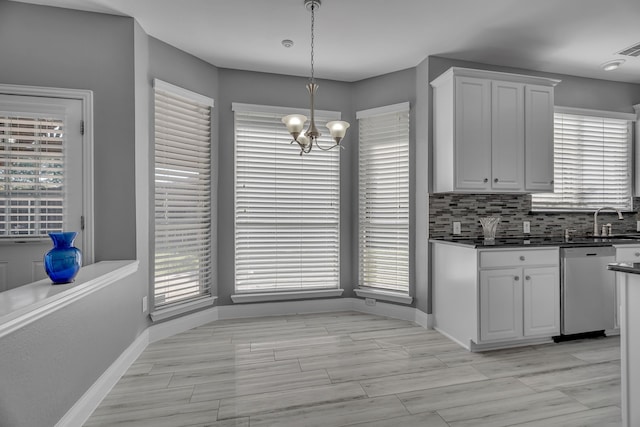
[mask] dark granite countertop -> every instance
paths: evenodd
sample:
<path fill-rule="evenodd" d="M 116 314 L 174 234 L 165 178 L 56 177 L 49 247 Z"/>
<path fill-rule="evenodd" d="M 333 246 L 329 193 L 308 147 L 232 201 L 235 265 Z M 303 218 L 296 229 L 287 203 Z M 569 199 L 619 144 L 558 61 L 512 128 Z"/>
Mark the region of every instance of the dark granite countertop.
<path fill-rule="evenodd" d="M 636 274 L 640 274 L 640 263 L 610 263 L 608 265 L 608 269 L 614 271 L 628 273 Z"/>
<path fill-rule="evenodd" d="M 465 238 L 434 238 L 428 240 L 433 243 L 443 243 L 478 248 L 494 248 L 543 247 L 550 246 L 567 247 L 610 246 L 620 244 L 636 244 L 640 243 L 640 235 L 620 235 L 622 236 L 600 237 L 577 237 L 570 240 L 566 240 L 561 236 L 541 236 L 497 238 L 492 242 L 486 242 L 482 237 L 473 239 Z"/>

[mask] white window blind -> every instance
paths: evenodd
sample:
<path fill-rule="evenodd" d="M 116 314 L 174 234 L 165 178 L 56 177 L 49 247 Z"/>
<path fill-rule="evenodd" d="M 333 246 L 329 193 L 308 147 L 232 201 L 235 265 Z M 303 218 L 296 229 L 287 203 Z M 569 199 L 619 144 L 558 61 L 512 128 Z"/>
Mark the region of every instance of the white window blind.
<path fill-rule="evenodd" d="M 532 210 L 594 210 L 600 207 L 607 206 L 625 210 L 632 210 L 632 165 L 631 122 L 627 120 L 556 112 L 554 116 L 554 193 L 536 194 L 532 195 Z"/>
<path fill-rule="evenodd" d="M 235 129 L 235 286 L 238 293 L 289 291 L 339 287 L 340 223 L 340 182 L 339 149 L 323 151 L 315 147 L 311 153 L 301 156 L 297 144 L 290 144 L 291 138 L 280 119 L 292 110 L 269 107 L 234 104 Z M 316 126 L 321 130 L 327 121 L 338 119 L 336 113 L 316 112 Z M 321 142 L 325 146 L 332 145 L 330 136 L 322 135 Z"/>
<path fill-rule="evenodd" d="M 361 287 L 368 287 L 409 293 L 409 107 L 407 103 L 386 108 L 371 110 L 358 113 L 359 130 L 359 283 Z"/>
<path fill-rule="evenodd" d="M 0 112 L 0 193 L 0 236 L 46 236 L 50 232 L 58 232 L 63 230 L 63 216 L 65 184 L 64 117 L 44 117 L 26 114 L 12 115 Z"/>
<path fill-rule="evenodd" d="M 155 85 L 155 251 L 154 274 L 154 308 L 178 304 L 210 295 L 213 272 L 212 255 L 211 168 L 211 112 L 213 100 L 156 80 Z"/>

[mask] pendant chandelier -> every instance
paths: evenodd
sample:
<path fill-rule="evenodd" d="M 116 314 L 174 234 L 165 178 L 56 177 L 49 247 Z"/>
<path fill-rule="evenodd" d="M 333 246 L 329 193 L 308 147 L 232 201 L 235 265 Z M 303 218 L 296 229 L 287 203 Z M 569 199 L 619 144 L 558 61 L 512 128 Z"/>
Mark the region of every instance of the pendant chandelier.
<path fill-rule="evenodd" d="M 294 114 L 288 115 L 282 118 L 282 122 L 285 124 L 293 139 L 290 143 L 297 142 L 301 150 L 300 155 L 310 152 L 314 144 L 321 150 L 327 151 L 337 147 L 341 147 L 340 142 L 345 135 L 346 131 L 350 124 L 345 121 L 330 121 L 326 125 L 335 144 L 329 147 L 323 147 L 317 142 L 321 134 L 316 127 L 314 119 L 314 97 L 319 85 L 315 84 L 314 71 L 314 36 L 315 12 L 320 6 L 320 0 L 305 0 L 304 5 L 311 13 L 311 73 L 309 82 L 306 86 L 310 96 L 310 122 L 307 131 L 301 134 L 307 120 L 306 116 L 299 114 Z"/>

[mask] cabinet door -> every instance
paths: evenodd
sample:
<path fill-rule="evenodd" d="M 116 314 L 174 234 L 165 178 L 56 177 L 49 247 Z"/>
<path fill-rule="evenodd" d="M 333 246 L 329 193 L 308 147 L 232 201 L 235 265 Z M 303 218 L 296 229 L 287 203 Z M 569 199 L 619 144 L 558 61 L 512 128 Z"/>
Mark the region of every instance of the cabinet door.
<path fill-rule="evenodd" d="M 455 187 L 461 190 L 490 190 L 491 165 L 491 84 L 489 80 L 464 77 L 456 77 L 455 82 L 455 175 L 456 180 Z"/>
<path fill-rule="evenodd" d="M 492 188 L 496 190 L 505 190 L 522 191 L 524 187 L 524 84 L 498 81 L 492 81 L 492 119 Z"/>
<path fill-rule="evenodd" d="M 553 162 L 553 149 L 554 145 L 553 138 L 553 87 L 535 86 L 525 86 L 525 186 L 527 191 L 546 192 L 553 192 L 554 167 Z"/>
<path fill-rule="evenodd" d="M 487 270 L 480 271 L 480 341 L 486 341 L 512 339 L 522 337 L 522 269 L 513 269 Z"/>
<path fill-rule="evenodd" d="M 524 312 L 524 336 L 552 336 L 559 335 L 560 331 L 560 300 L 559 271 L 558 267 L 543 267 L 539 268 L 524 268 L 524 298 L 523 302 Z"/>

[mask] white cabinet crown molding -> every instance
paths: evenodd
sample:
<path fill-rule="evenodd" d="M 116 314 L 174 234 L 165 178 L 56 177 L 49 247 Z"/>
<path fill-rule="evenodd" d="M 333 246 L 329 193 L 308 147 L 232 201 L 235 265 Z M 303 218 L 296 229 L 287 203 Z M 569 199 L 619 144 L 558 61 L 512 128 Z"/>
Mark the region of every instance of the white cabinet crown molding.
<path fill-rule="evenodd" d="M 493 71 L 458 67 L 451 67 L 431 82 L 431 87 L 438 87 L 442 82 L 452 78 L 454 76 L 460 76 L 487 79 L 514 82 L 555 87 L 561 80 L 538 76 Z"/>

